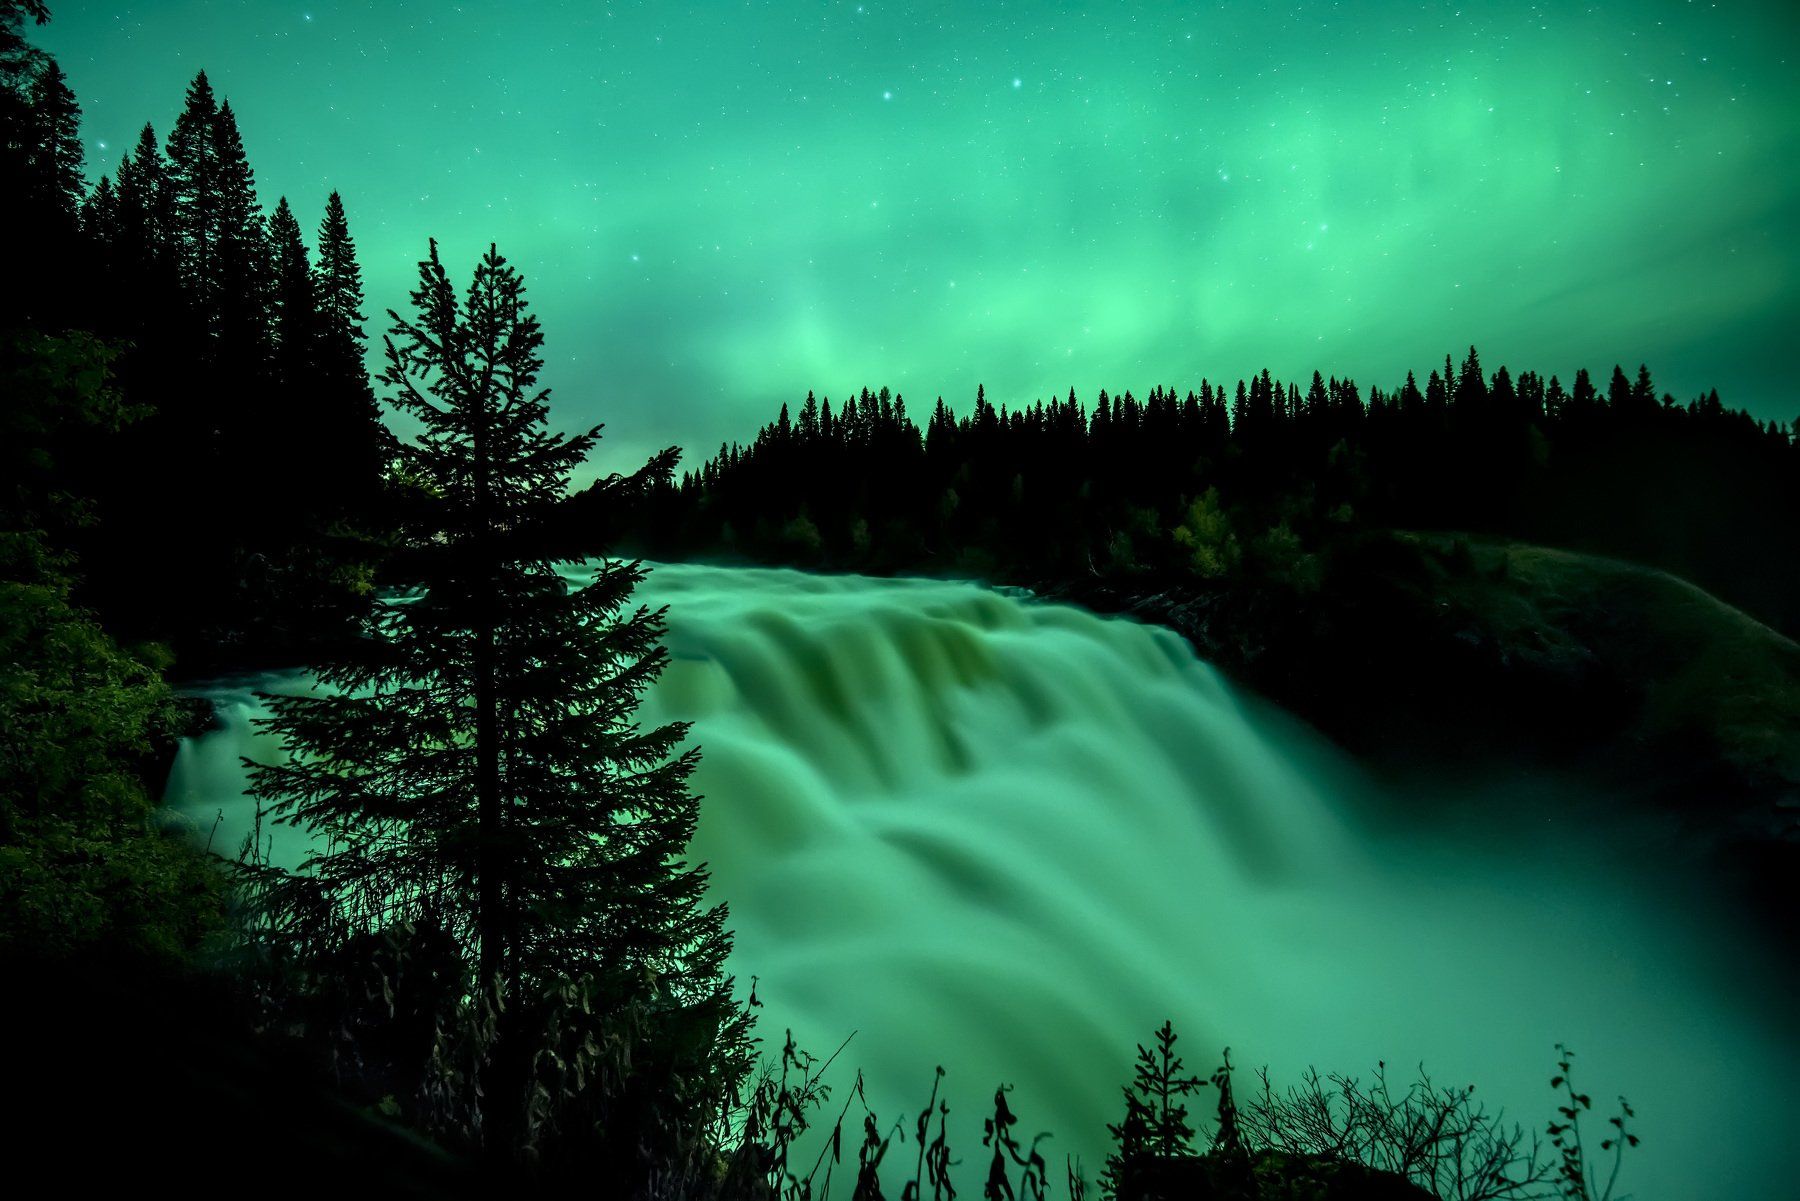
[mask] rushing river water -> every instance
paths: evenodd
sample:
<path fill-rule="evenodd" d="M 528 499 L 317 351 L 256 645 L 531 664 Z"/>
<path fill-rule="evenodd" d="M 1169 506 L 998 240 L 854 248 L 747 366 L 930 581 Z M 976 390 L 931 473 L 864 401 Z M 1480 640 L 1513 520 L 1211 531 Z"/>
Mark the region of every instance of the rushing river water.
<path fill-rule="evenodd" d="M 760 976 L 763 1037 L 778 1048 L 783 1025 L 823 1054 L 854 1030 L 839 1087 L 861 1066 L 883 1125 L 918 1111 L 943 1063 L 965 1194 L 980 1187 L 979 1124 L 997 1082 L 1011 1083 L 1023 1131 L 1052 1130 L 1051 1164 L 1074 1152 L 1096 1173 L 1138 1041 L 1171 1016 L 1192 1069 L 1205 1076 L 1227 1044 L 1240 1068 L 1269 1064 L 1280 1082 L 1307 1066 L 1364 1075 L 1378 1062 L 1427 1066 L 1442 1084 L 1476 1082 L 1479 1096 L 1539 1128 L 1553 1110 L 1547 1082 L 1557 1040 L 1577 1048 L 1581 1083 L 1604 1112 L 1619 1092 L 1631 1098 L 1644 1142 L 1624 1177 L 1640 1201 L 1790 1195 L 1800 1167 L 1791 1121 L 1800 1047 L 1771 997 L 1781 977 L 1681 865 L 1663 860 L 1629 823 L 1572 819 L 1564 803 L 1524 790 L 1485 797 L 1489 821 L 1398 826 L 1365 780 L 1308 732 L 1234 691 L 1172 632 L 960 584 L 677 565 L 656 569 L 643 598 L 669 605 L 671 666 L 641 713 L 645 721 L 690 720 L 705 756 L 694 783 L 706 797 L 693 855 L 711 863 L 714 896 L 730 904 L 739 977 Z M 224 728 L 182 746 L 166 802 L 219 850 L 237 847 L 250 820 L 238 756 L 268 759 L 280 750 L 251 729 L 256 693 L 305 687 L 295 673 L 213 686 Z M 275 858 L 297 861 L 300 836 L 287 832 Z"/>

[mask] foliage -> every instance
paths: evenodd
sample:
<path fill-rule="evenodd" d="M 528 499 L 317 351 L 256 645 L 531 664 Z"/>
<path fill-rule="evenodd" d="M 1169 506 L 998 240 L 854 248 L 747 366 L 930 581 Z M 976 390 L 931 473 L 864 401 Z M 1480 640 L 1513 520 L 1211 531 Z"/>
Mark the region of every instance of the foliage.
<path fill-rule="evenodd" d="M 8 959 L 61 959 L 86 954 L 177 961 L 195 950 L 221 917 L 220 881 L 197 853 L 156 827 L 154 791 L 147 782 L 156 756 L 167 753 L 180 720 L 156 648 L 126 652 L 74 600 L 73 558 L 53 546 L 45 524 L 67 531 L 85 519 L 87 504 L 58 487 L 57 457 L 130 415 L 108 385 L 109 349 L 88 337 L 15 333 L 4 337 L 4 443 L 11 489 L 0 501 L 0 731 L 0 955 Z"/>
<path fill-rule="evenodd" d="M 1259 1151 L 1270 1149 L 1301 1156 L 1346 1160 L 1403 1177 L 1444 1201 L 1487 1201 L 1547 1197 L 1548 1165 L 1537 1142 L 1474 1099 L 1474 1087 L 1441 1087 L 1422 1071 L 1417 1079 L 1398 1091 L 1390 1085 L 1385 1064 L 1380 1064 L 1370 1085 L 1340 1074 L 1324 1078 L 1310 1070 L 1287 1092 L 1276 1092 L 1265 1070 L 1258 1073 L 1262 1088 L 1239 1113 L 1245 1146 Z"/>
<path fill-rule="evenodd" d="M 664 667 L 662 614 L 627 604 L 645 571 L 635 563 L 600 561 L 587 585 L 567 587 L 539 526 L 599 433 L 549 433 L 547 391 L 536 388 L 543 337 L 517 272 L 491 247 L 459 301 L 433 245 L 421 266 L 412 319 L 395 315 L 387 344 L 389 401 L 420 426 L 400 460 L 416 487 L 395 555 L 416 590 L 375 604 L 356 651 L 315 667 L 328 692 L 271 698 L 268 725 L 294 753 L 290 762 L 252 768 L 251 793 L 279 819 L 310 829 L 319 841 L 298 875 L 252 871 L 270 945 L 328 982 L 347 949 L 400 927 L 440 932 L 456 1012 L 443 1016 L 431 1059 L 457 1067 L 435 1078 L 448 1100 L 397 1097 L 402 1110 L 449 1126 L 503 1160 L 522 1154 L 550 1174 L 595 1161 L 666 1191 L 669 1172 L 692 1176 L 703 1160 L 705 1118 L 742 1076 L 746 1021 L 730 1003 L 724 910 L 703 905 L 704 871 L 681 861 L 698 809 L 686 782 L 698 759 L 680 723 L 646 731 L 631 721 L 639 697 Z"/>
<path fill-rule="evenodd" d="M 1576 1186 L 1544 1144 L 1473 1100 L 1474 1088 L 1440 1088 L 1424 1073 L 1403 1089 L 1391 1087 L 1383 1064 L 1370 1082 L 1308 1070 L 1298 1085 L 1278 1092 L 1264 1069 L 1256 1073 L 1260 1087 L 1246 1102 L 1237 1101 L 1228 1051 L 1209 1082 L 1184 1073 L 1171 1025 L 1165 1022 L 1151 1048 L 1139 1047 L 1134 1082 L 1126 1091 L 1127 1119 L 1111 1128 L 1116 1146 L 1100 1182 L 1103 1195 L 1123 1201 L 1201 1195 L 1225 1201 L 1326 1201 L 1338 1197 L 1405 1201 L 1603 1201 L 1617 1181 L 1617 1159 L 1604 1189 L 1584 1175 Z M 954 1201 L 953 1160 L 944 1131 L 949 1107 L 940 1094 L 944 1071 L 938 1068 L 930 1097 L 912 1125 L 885 1128 L 867 1106 L 860 1074 L 832 1126 L 815 1130 L 809 1116 L 831 1097 L 823 1076 L 844 1048 L 823 1062 L 797 1048 L 789 1034 L 778 1063 L 763 1066 L 756 1089 L 718 1145 L 730 1147 L 713 1185 L 694 1194 L 718 1201 L 825 1201 L 832 1195 L 833 1167 L 845 1161 L 844 1132 L 852 1107 L 861 1105 L 862 1144 L 856 1151 L 852 1201 L 878 1201 L 886 1195 L 877 1170 L 910 1133 L 916 1147 L 914 1173 L 903 1184 L 900 1201 Z M 1038 1199 L 1052 1195 L 1039 1134 L 1026 1146 L 1018 1138 L 1009 1087 L 995 1091 L 993 1115 L 984 1121 L 984 1201 Z M 1213 1130 L 1200 1133 L 1188 1122 L 1184 1099 L 1211 1083 L 1218 1093 Z M 1085 1199 L 1088 1185 L 1072 1159 L 1065 1174 L 1069 1201 Z M 792 1160 L 796 1147 L 808 1134 L 820 1147 L 809 1162 Z"/>
<path fill-rule="evenodd" d="M 1197 1077 L 1182 1077 L 1172 1027 L 1165 1021 L 1153 1051 L 1139 1045 L 1135 1084 L 1125 1090 L 1126 1117 L 1110 1129 L 1116 1146 L 1100 1181 L 1104 1195 L 1124 1201 L 1154 1196 L 1194 1194 L 1231 1198 L 1350 1195 L 1437 1198 L 1441 1201 L 1607 1201 L 1612 1197 L 1624 1148 L 1638 1143 L 1624 1126 L 1633 1113 L 1624 1101 L 1601 1151 L 1613 1153 L 1611 1173 L 1602 1187 L 1585 1162 L 1578 1118 L 1590 1103 L 1569 1081 L 1569 1052 L 1561 1046 L 1554 1087 L 1563 1091 L 1562 1121 L 1549 1124 L 1550 1148 L 1474 1099 L 1474 1087 L 1441 1087 L 1423 1072 L 1402 1090 L 1390 1086 L 1385 1064 L 1378 1065 L 1371 1082 L 1308 1070 L 1299 1084 L 1278 1092 L 1265 1069 L 1259 1071 L 1260 1090 L 1241 1105 L 1235 1096 L 1228 1050 L 1210 1081 L 1218 1091 L 1217 1119 L 1206 1155 L 1195 1156 L 1185 1109 L 1174 1101 L 1204 1086 Z"/>
<path fill-rule="evenodd" d="M 1154 1049 L 1138 1044 L 1134 1081 L 1122 1090 L 1126 1111 L 1119 1125 L 1107 1127 L 1115 1140 L 1115 1151 L 1107 1160 L 1101 1179 L 1102 1190 L 1107 1197 L 1131 1196 L 1134 1190 L 1133 1169 L 1143 1157 L 1163 1159 L 1191 1156 L 1195 1130 L 1189 1121 L 1185 1099 L 1207 1084 L 1196 1076 L 1184 1075 L 1184 1062 L 1173 1050 L 1178 1037 L 1167 1019 L 1154 1035 Z"/>
<path fill-rule="evenodd" d="M 1562 1092 L 1563 1102 L 1557 1109 L 1562 1121 L 1551 1121 L 1545 1130 L 1556 1153 L 1556 1179 L 1560 1195 L 1568 1201 L 1612 1201 L 1626 1148 L 1639 1146 L 1639 1138 L 1628 1130 L 1627 1121 L 1636 1115 L 1623 1096 L 1618 1099 L 1619 1111 L 1607 1121 L 1614 1131 L 1600 1142 L 1601 1155 L 1611 1152 L 1611 1166 L 1604 1183 L 1600 1183 L 1594 1166 L 1590 1165 L 1581 1131 L 1581 1115 L 1592 1108 L 1591 1097 L 1575 1089 L 1571 1065 L 1575 1053 L 1558 1043 L 1558 1074 L 1551 1079 L 1550 1086 Z"/>
<path fill-rule="evenodd" d="M 1725 408 L 1714 391 L 1683 404 L 1656 393 L 1646 368 L 1631 383 L 1618 368 L 1605 396 L 1581 370 L 1570 387 L 1534 372 L 1486 374 L 1473 347 L 1460 367 L 1447 359 L 1422 390 L 1412 375 L 1393 392 L 1316 374 L 1307 388 L 1259 374 L 1233 388 L 1202 379 L 1198 391 L 1057 398 L 998 410 L 979 389 L 972 411 L 958 416 L 940 398 L 922 429 L 887 389 L 852 394 L 838 408 L 809 394 L 796 422 L 779 416 L 744 446 L 733 442 L 640 508 L 632 537 L 656 555 L 724 554 L 874 572 L 956 570 L 1059 583 L 1091 574 L 1165 575 L 1282 584 L 1306 593 L 1319 585 L 1319 552 L 1358 529 L 1464 530 L 1602 553 L 1670 570 L 1789 631 L 1800 630 L 1800 576 L 1763 569 L 1800 556 L 1800 524 L 1768 521 L 1768 514 L 1800 509 L 1800 444 L 1787 427 Z M 572 539 L 591 537 L 598 518 L 577 498 L 568 517 Z"/>
<path fill-rule="evenodd" d="M 15 525 L 51 527 L 67 533 L 94 520 L 91 500 L 70 489 L 70 464 L 94 439 L 111 435 L 145 414 L 127 403 L 114 385 L 113 372 L 119 350 L 88 333 L 76 332 L 53 336 L 27 328 L 0 331 L 0 391 L 8 400 L 0 409 L 0 479 L 6 483 L 0 506 Z"/>
<path fill-rule="evenodd" d="M 1190 550 L 1192 557 L 1192 571 L 1199 577 L 1209 579 L 1231 576 L 1241 563 L 1242 554 L 1236 535 L 1222 507 L 1217 487 L 1209 487 L 1200 497 L 1190 503 L 1186 516 L 1173 532 L 1174 541 Z"/>
<path fill-rule="evenodd" d="M 11 3 L 0 11 L 0 173 L 21 230 L 18 275 L 33 282 L 0 298 L 0 330 L 16 325 L 71 338 L 81 329 L 106 340 L 123 402 L 140 417 L 128 435 L 97 426 L 89 430 L 81 454 L 64 460 L 57 479 L 100 517 L 70 543 L 86 563 L 80 594 L 116 631 L 170 642 L 198 667 L 265 659 L 328 635 L 358 602 L 336 582 L 366 569 L 375 549 L 342 528 L 347 518 L 378 533 L 384 524 L 382 475 L 388 446 L 361 360 L 360 284 L 341 200 L 327 205 L 317 283 L 285 197 L 266 220 L 235 113 L 202 72 L 195 77 L 166 145 L 145 125 L 132 151 L 90 187 L 84 175 L 79 105 L 53 58 L 25 43 L 20 24 L 48 18 L 40 5 Z M 262 503 L 221 507 L 215 497 L 254 488 Z M 260 585 L 268 576 L 286 577 L 286 587 L 272 595 Z M 140 581 L 153 572 L 161 585 L 147 594 Z"/>
<path fill-rule="evenodd" d="M 810 1113 L 828 1100 L 830 1091 L 822 1076 L 832 1060 L 821 1062 L 795 1044 L 791 1030 L 786 1032 L 778 1065 L 765 1062 L 760 1064 L 747 1099 L 722 1115 L 730 1127 L 725 1133 L 735 1146 L 722 1171 L 721 1194 L 728 1197 L 751 1196 L 762 1192 L 774 1198 L 797 1195 L 802 1185 L 792 1166 L 792 1147 L 811 1125 Z M 755 1004 L 753 986 L 750 1003 Z"/>
<path fill-rule="evenodd" d="M 903 1190 L 903 1201 L 922 1201 L 927 1185 L 931 1190 L 932 1201 L 953 1201 L 956 1191 L 950 1179 L 950 1168 L 954 1165 L 947 1139 L 947 1120 L 949 1112 L 947 1100 L 938 1096 L 945 1070 L 940 1065 L 936 1070 L 932 1089 L 926 1105 L 917 1116 L 914 1128 L 917 1151 L 914 1177 Z M 931 1134 L 931 1122 L 935 1115 L 938 1125 L 936 1135 Z"/>
<path fill-rule="evenodd" d="M 983 1201 L 1013 1201 L 1017 1198 L 1044 1201 L 1047 1185 L 1047 1165 L 1038 1149 L 1040 1144 L 1051 1136 L 1047 1133 L 1038 1133 L 1027 1148 L 1021 1145 L 1012 1130 L 1018 1120 L 1011 1111 L 1007 1098 L 1012 1086 L 1002 1085 L 995 1090 L 993 1115 L 984 1121 L 983 1146 L 992 1148 L 988 1175 L 984 1185 Z M 1016 1191 L 1008 1175 L 1013 1167 L 1019 1168 L 1019 1184 Z"/>

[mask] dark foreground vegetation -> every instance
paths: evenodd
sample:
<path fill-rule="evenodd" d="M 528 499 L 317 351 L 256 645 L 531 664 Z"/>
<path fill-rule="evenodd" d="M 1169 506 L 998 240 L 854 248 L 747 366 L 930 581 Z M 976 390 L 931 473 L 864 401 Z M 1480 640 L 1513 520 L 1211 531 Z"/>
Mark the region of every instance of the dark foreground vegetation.
<path fill-rule="evenodd" d="M 1318 381 L 1305 395 L 1263 377 L 1225 393 L 1064 403 L 953 420 L 941 406 L 922 435 L 884 394 L 802 411 L 675 485 L 673 451 L 567 502 L 567 479 L 597 434 L 552 436 L 536 379 L 542 337 L 514 270 L 492 250 L 460 293 L 429 250 L 408 316 L 392 315 L 383 390 L 423 431 L 402 445 L 384 431 L 362 363 L 361 290 L 343 205 L 330 196 L 313 256 L 286 201 L 264 215 L 231 111 L 198 76 L 166 142 L 149 131 L 114 176 L 86 185 L 74 96 L 25 32 L 48 15 L 35 0 L 0 0 L 0 182 L 22 230 L 23 281 L 0 301 L 0 463 L 0 977 L 5 983 L 13 1170 L 70 1186 L 180 1176 L 183 1190 L 481 1195 L 586 1191 L 687 1198 L 1046 1197 L 1608 1198 L 1629 1144 L 1629 1107 L 1601 1124 L 1560 1058 L 1557 1116 L 1536 1139 L 1479 1108 L 1467 1089 L 1333 1077 L 1240 1089 L 1228 1060 L 1207 1082 L 1185 1074 L 1168 1025 L 1140 1055 L 1105 1165 L 1056 1164 L 999 1087 L 980 1149 L 949 1147 L 941 1080 L 916 1116 L 852 1111 L 863 1092 L 794 1045 L 760 1057 L 753 1010 L 726 975 L 727 912 L 704 901 L 705 871 L 682 860 L 697 808 L 680 726 L 641 730 L 632 714 L 663 663 L 660 615 L 631 605 L 638 568 L 616 564 L 569 591 L 554 566 L 621 532 L 643 546 L 869 569 L 967 569 L 1060 586 L 1128 588 L 1132 604 L 1171 578 L 1244 597 L 1329 597 L 1340 550 L 1381 525 L 1443 525 L 1587 546 L 1684 572 L 1783 629 L 1798 615 L 1792 577 L 1751 567 L 1791 559 L 1795 450 L 1787 434 L 1704 400 L 1680 408 L 1618 375 L 1609 392 L 1464 367 L 1365 404 L 1352 383 Z M 303 649 L 340 695 L 278 701 L 273 726 L 305 755 L 255 776 L 258 813 L 323 835 L 305 873 L 277 872 L 255 839 L 217 855 L 161 833 L 154 811 L 174 742 L 196 724 L 164 677 L 288 658 Z M 1558 563 L 1472 543 L 1407 542 L 1423 593 L 1452 598 L 1492 578 L 1521 581 L 1521 621 L 1555 643 L 1541 585 Z M 1691 711 L 1716 683 L 1648 674 L 1643 723 Z M 1701 731 L 1748 760 L 1782 753 L 1744 713 Z M 1747 620 L 1717 669 L 1736 680 L 1773 637 Z M 1186 1106 L 1210 1086 L 1214 1123 L 1202 1134 Z M 1254 609 L 1219 624 L 1248 646 Z M 1632 543 L 1667 515 L 1680 538 Z"/>

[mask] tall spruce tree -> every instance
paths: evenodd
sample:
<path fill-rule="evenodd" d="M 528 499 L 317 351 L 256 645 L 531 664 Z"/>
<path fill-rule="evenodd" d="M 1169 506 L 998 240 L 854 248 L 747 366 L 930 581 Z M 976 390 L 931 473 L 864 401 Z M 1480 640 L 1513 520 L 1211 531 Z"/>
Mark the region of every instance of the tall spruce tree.
<path fill-rule="evenodd" d="M 0 0 L 0 177 L 5 179 L 11 190 L 25 177 L 27 157 L 35 143 L 30 100 L 31 86 L 47 55 L 27 41 L 23 27 L 28 23 L 43 25 L 50 18 L 46 7 L 37 0 Z"/>
<path fill-rule="evenodd" d="M 0 212 L 17 235 L 9 255 L 11 272 L 18 282 L 0 298 L 0 325 L 19 320 L 45 327 L 68 324 L 82 190 L 79 121 L 80 111 L 55 60 L 26 41 L 21 27 L 27 19 L 42 24 L 48 17 L 41 5 L 0 1 Z"/>
<path fill-rule="evenodd" d="M 1608 385 L 1607 402 L 1615 417 L 1630 413 L 1632 409 L 1632 390 L 1630 382 L 1624 373 L 1621 365 L 1616 364 Z"/>
<path fill-rule="evenodd" d="M 269 367 L 272 349 L 269 313 L 272 267 L 269 240 L 250 167 L 233 110 L 227 100 L 215 110 L 212 125 L 217 194 L 217 246 L 216 275 L 209 282 L 215 309 L 216 331 L 221 341 L 221 363 L 239 376 L 263 374 Z"/>
<path fill-rule="evenodd" d="M 480 1125 L 490 1149 L 505 1152 L 533 1143 L 545 1128 L 542 1048 L 565 1038 L 572 1023 L 613 1021 L 627 1011 L 648 1040 L 636 1062 L 670 1061 L 663 1088 L 623 1098 L 617 1073 L 589 1072 L 584 1085 L 548 1089 L 618 1156 L 650 1155 L 651 1130 L 691 1125 L 742 1071 L 745 1030 L 728 994 L 725 909 L 703 904 L 704 870 L 681 861 L 698 812 L 686 782 L 698 760 L 681 723 L 644 731 L 631 720 L 638 700 L 664 667 L 663 612 L 627 606 L 644 572 L 638 564 L 601 561 L 587 584 L 569 587 L 537 535 L 599 431 L 566 436 L 547 431 L 547 392 L 536 387 L 543 338 L 518 273 L 490 247 L 460 304 L 433 243 L 412 296 L 416 318 L 395 315 L 386 345 L 388 401 L 421 429 L 400 454 L 419 501 L 403 554 L 421 595 L 380 605 L 369 619 L 365 657 L 320 665 L 317 675 L 338 694 L 272 698 L 270 726 L 297 753 L 290 764 L 253 769 L 251 794 L 323 837 L 300 873 L 271 882 L 267 910 L 290 946 L 327 951 L 410 922 L 444 931 L 453 940 L 466 994 L 497 1003 L 500 1015 L 478 1067 Z M 666 452 L 644 470 L 665 478 L 675 459 Z M 578 992 L 579 1013 L 548 1000 Z"/>
<path fill-rule="evenodd" d="M 378 487 L 389 453 L 388 442 L 365 366 L 364 298 L 359 264 L 341 197 L 335 190 L 329 196 L 318 233 L 313 288 L 318 314 L 320 399 L 326 410 L 316 414 L 316 424 L 331 438 L 334 473 L 344 483 L 346 500 L 367 499 Z"/>
<path fill-rule="evenodd" d="M 84 200 L 80 212 L 80 227 L 102 264 L 109 264 L 114 256 L 118 230 L 118 199 L 111 176 L 103 176 Z"/>
<path fill-rule="evenodd" d="M 265 428 L 258 451 L 259 457 L 283 477 L 305 478 L 305 473 L 321 470 L 335 449 L 335 433 L 315 420 L 294 421 L 294 415 L 316 409 L 321 382 L 319 320 L 311 265 L 299 226 L 285 197 L 281 197 L 269 222 L 270 257 L 270 322 L 273 345 L 273 404 L 266 405 Z M 308 491 L 297 508 L 312 512 L 321 507 L 313 499 L 320 491 L 329 496 L 331 487 Z"/>
<path fill-rule="evenodd" d="M 81 110 L 60 66 L 52 59 L 45 62 L 33 82 L 29 99 L 35 136 L 28 152 L 28 168 L 34 201 L 44 212 L 58 214 L 68 231 L 72 233 L 85 188 L 83 176 L 84 153 L 80 135 Z"/>
<path fill-rule="evenodd" d="M 205 71 L 200 71 L 189 85 L 183 107 L 170 134 L 167 147 L 167 197 L 170 222 L 169 239 L 180 282 L 196 309 L 201 325 L 210 332 L 217 324 L 217 300 L 213 293 L 217 270 L 219 230 L 218 166 L 214 130 L 218 104 Z"/>
<path fill-rule="evenodd" d="M 339 192 L 333 191 L 329 196 L 318 236 L 315 293 L 331 354 L 339 360 L 337 371 L 364 379 L 366 388 L 366 374 L 362 368 L 365 336 L 361 275 L 343 204 Z"/>
<path fill-rule="evenodd" d="M 170 190 L 167 177 L 167 164 L 151 124 L 144 125 L 132 154 L 121 160 L 115 179 L 118 196 L 118 229 L 114 252 L 121 278 L 131 282 L 133 294 L 158 280 L 164 293 L 172 289 L 173 263 L 170 253 Z"/>
<path fill-rule="evenodd" d="M 276 374 L 278 382 L 292 390 L 314 385 L 318 371 L 320 335 L 318 306 L 312 269 L 299 226 L 285 196 L 280 198 L 269 225 L 273 269 L 271 310 L 276 353 Z"/>

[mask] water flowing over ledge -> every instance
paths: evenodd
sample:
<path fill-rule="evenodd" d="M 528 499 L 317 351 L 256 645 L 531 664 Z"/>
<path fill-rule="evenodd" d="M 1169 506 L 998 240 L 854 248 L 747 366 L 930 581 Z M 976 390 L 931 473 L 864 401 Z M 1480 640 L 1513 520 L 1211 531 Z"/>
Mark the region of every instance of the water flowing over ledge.
<path fill-rule="evenodd" d="M 1365 1074 L 1378 1060 L 1429 1066 L 1444 1084 L 1477 1083 L 1485 1099 L 1536 1125 L 1552 1110 L 1546 1072 L 1558 1039 L 1579 1048 L 1590 1089 L 1631 1095 L 1645 1144 L 1631 1172 L 1644 1198 L 1764 1193 L 1797 1170 L 1784 1102 L 1800 1051 L 1755 1005 L 1757 959 L 1665 864 L 1630 857 L 1527 795 L 1480 836 L 1400 831 L 1364 819 L 1371 786 L 1302 729 L 1239 695 L 1173 632 L 955 582 L 812 576 L 800 572 L 668 565 L 654 571 L 641 599 L 669 606 L 671 666 L 639 715 L 645 723 L 688 719 L 705 754 L 695 785 L 707 797 L 692 856 L 712 865 L 714 897 L 730 903 L 737 972 L 761 977 L 762 1035 L 778 1045 L 783 1025 L 820 1053 L 858 1031 L 843 1061 L 862 1068 L 884 1126 L 917 1113 L 939 1062 L 949 1070 L 953 1147 L 970 1157 L 994 1085 L 1012 1083 L 1023 1128 L 1053 1130 L 1052 1163 L 1069 1151 L 1097 1170 L 1135 1041 L 1170 1016 L 1202 1075 L 1226 1043 L 1240 1065 L 1272 1064 L 1279 1081 L 1307 1066 Z M 208 689 L 224 728 L 183 744 L 165 797 L 170 809 L 219 851 L 234 852 L 250 826 L 239 755 L 266 759 L 280 750 L 252 732 L 257 692 L 305 687 L 301 674 L 222 682 Z M 298 862 L 302 836 L 277 829 L 275 861 Z"/>

